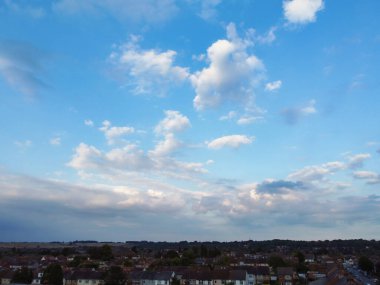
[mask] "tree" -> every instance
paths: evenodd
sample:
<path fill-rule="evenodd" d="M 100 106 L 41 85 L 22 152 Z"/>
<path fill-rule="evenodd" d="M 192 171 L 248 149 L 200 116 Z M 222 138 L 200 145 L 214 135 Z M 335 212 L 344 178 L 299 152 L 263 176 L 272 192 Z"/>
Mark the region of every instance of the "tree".
<path fill-rule="evenodd" d="M 31 284 L 33 279 L 33 272 L 29 269 L 25 267 L 22 267 L 22 268 L 18 270 L 14 273 L 11 281 L 12 283 Z"/>
<path fill-rule="evenodd" d="M 298 261 L 298 263 L 304 263 L 305 259 L 305 257 L 303 253 L 299 251 L 297 251 L 294 256 L 297 257 Z"/>
<path fill-rule="evenodd" d="M 273 255 L 269 257 L 269 262 L 268 260 L 269 265 L 275 269 L 277 269 L 277 267 L 281 267 L 286 266 L 286 264 L 282 258 L 280 256 L 276 255 Z"/>
<path fill-rule="evenodd" d="M 110 245 L 106 244 L 105 244 L 100 247 L 90 247 L 87 251 L 90 256 L 91 259 L 101 260 L 106 261 L 110 261 L 113 257 L 112 249 Z"/>
<path fill-rule="evenodd" d="M 48 265 L 44 272 L 42 279 L 42 284 L 57 285 L 62 285 L 63 283 L 63 272 L 61 266 L 58 264 L 51 264 L 49 265 Z"/>
<path fill-rule="evenodd" d="M 361 256 L 358 261 L 358 265 L 361 270 L 368 272 L 372 272 L 374 269 L 374 265 L 372 261 L 367 257 L 365 256 Z"/>
<path fill-rule="evenodd" d="M 117 266 L 111 266 L 106 273 L 105 278 L 105 285 L 124 285 L 126 280 L 125 274 L 124 273 L 121 267 Z"/>

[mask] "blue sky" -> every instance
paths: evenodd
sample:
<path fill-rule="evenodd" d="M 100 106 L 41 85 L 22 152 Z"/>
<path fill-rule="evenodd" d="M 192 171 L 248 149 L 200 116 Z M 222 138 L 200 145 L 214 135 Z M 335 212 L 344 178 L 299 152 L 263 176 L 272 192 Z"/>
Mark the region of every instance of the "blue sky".
<path fill-rule="evenodd" d="M 362 1 L 302 0 L 181 0 L 123 0 L 67 0 L 45 1 L 0 0 L 0 216 L 1 240 L 37 241 L 89 239 L 122 241 L 127 240 L 230 240 L 288 238 L 293 239 L 378 238 L 380 234 L 380 115 L 379 79 L 380 67 L 380 2 L 375 0 Z"/>

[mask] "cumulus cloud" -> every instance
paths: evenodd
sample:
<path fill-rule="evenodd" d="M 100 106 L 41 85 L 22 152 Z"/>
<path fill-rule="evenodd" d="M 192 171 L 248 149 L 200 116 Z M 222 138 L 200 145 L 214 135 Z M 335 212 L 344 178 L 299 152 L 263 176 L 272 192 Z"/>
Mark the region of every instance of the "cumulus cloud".
<path fill-rule="evenodd" d="M 125 126 L 120 127 L 112 126 L 111 127 L 111 122 L 107 120 L 104 120 L 101 127 L 98 129 L 104 133 L 108 143 L 109 144 L 111 145 L 115 143 L 117 139 L 124 136 L 135 132 L 135 130 L 133 127 Z"/>
<path fill-rule="evenodd" d="M 283 5 L 284 15 L 289 23 L 302 24 L 310 23 L 315 21 L 317 12 L 318 12 L 324 8 L 324 4 L 323 0 L 284 0 Z"/>
<path fill-rule="evenodd" d="M 25 43 L 15 42 L 0 42 L 0 74 L 11 87 L 28 96 L 34 96 L 39 91 L 46 88 L 47 86 L 43 79 L 43 63 L 45 56 L 40 50 L 33 46 Z"/>
<path fill-rule="evenodd" d="M 159 141 L 156 145 L 154 150 L 150 152 L 154 155 L 159 156 L 163 156 L 167 155 L 171 153 L 177 149 L 182 145 L 182 142 L 177 139 L 172 133 L 169 133 L 165 135 L 163 140 Z"/>
<path fill-rule="evenodd" d="M 278 81 L 268 82 L 267 85 L 266 83 L 265 90 L 270 91 L 274 91 L 280 89 L 282 85 L 282 81 L 280 80 L 276 80 Z"/>
<path fill-rule="evenodd" d="M 177 54 L 174 50 L 158 51 L 160 50 L 151 49 L 145 50 L 140 48 L 138 45 L 139 38 L 135 36 L 131 36 L 130 41 L 118 47 L 116 51 L 112 52 L 109 59 L 117 71 L 117 76 L 122 78 L 121 80 L 132 87 L 135 94 L 148 94 L 163 95 L 170 86 L 183 81 L 188 78 L 189 74 L 188 69 L 174 64 L 175 58 Z"/>
<path fill-rule="evenodd" d="M 155 132 L 158 134 L 164 134 L 182 131 L 191 126 L 189 119 L 178 111 L 171 110 L 167 110 L 166 112 L 165 110 L 165 118 L 161 121 L 159 123 L 155 128 Z"/>
<path fill-rule="evenodd" d="M 53 4 L 53 10 L 59 13 L 70 14 L 90 14 L 94 15 L 97 14 L 114 17 L 122 22 L 128 21 L 139 22 L 154 24 L 165 22 L 174 16 L 179 11 L 174 0 L 141 0 L 137 1 L 131 0 L 109 0 L 105 1 L 101 0 L 60 0 Z"/>
<path fill-rule="evenodd" d="M 156 145 L 154 150 L 150 152 L 153 155 L 164 156 L 169 154 L 177 149 L 182 146 L 182 142 L 175 137 L 175 133 L 183 131 L 191 126 L 189 119 L 178 111 L 171 110 L 167 110 L 165 113 L 165 118 L 158 123 L 154 130 L 157 135 L 164 136 L 164 139 L 159 141 Z"/>
<path fill-rule="evenodd" d="M 301 118 L 317 113 L 317 110 L 315 106 L 316 102 L 315 100 L 311 100 L 306 106 L 301 107 L 297 107 L 287 108 L 282 111 L 282 115 L 286 123 L 292 125 L 298 123 Z"/>
<path fill-rule="evenodd" d="M 237 148 L 243 145 L 251 144 L 254 140 L 254 137 L 249 137 L 245 135 L 227 135 L 229 136 L 225 136 L 217 138 L 207 143 L 208 148 L 213 149 L 218 149 L 226 147 Z"/>
<path fill-rule="evenodd" d="M 264 69 L 263 63 L 254 55 L 249 53 L 248 49 L 253 43 L 249 38 L 243 39 L 238 36 L 235 25 L 231 22 L 227 27 L 227 39 L 216 40 L 207 50 L 207 58 L 210 65 L 194 73 L 189 77 L 196 93 L 194 100 L 194 107 L 198 110 L 202 110 L 216 107 L 226 101 L 245 103 L 252 101 L 254 88 L 261 79 L 261 73 Z"/>

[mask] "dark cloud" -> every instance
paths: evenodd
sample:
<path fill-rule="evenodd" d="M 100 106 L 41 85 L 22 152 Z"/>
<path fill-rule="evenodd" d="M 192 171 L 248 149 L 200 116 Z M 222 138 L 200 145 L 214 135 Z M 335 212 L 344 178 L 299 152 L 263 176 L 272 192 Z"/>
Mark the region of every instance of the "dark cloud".
<path fill-rule="evenodd" d="M 298 109 L 292 108 L 287 108 L 282 111 L 281 114 L 287 124 L 292 125 L 297 124 L 300 119 L 302 114 L 301 113 Z"/>
<path fill-rule="evenodd" d="M 302 190 L 306 189 L 306 187 L 303 182 L 297 181 L 297 182 L 282 180 L 277 180 L 273 181 L 265 181 L 262 183 L 258 185 L 256 189 L 258 193 L 263 193 L 276 194 L 285 192 L 290 190 L 293 191 Z"/>

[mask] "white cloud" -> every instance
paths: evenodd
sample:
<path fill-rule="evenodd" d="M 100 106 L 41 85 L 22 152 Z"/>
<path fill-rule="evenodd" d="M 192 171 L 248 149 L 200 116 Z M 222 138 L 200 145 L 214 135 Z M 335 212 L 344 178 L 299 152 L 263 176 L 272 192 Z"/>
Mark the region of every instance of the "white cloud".
<path fill-rule="evenodd" d="M 159 141 L 155 147 L 156 148 L 152 151 L 150 152 L 154 155 L 159 156 L 164 156 L 169 154 L 180 147 L 182 144 L 180 141 L 175 138 L 174 134 L 170 133 L 165 135 L 164 140 Z"/>
<path fill-rule="evenodd" d="M 333 161 L 335 162 L 330 162 L 319 165 L 308 166 L 302 169 L 296 171 L 288 175 L 288 179 L 295 181 L 312 182 L 325 181 L 327 177 L 331 175 L 340 170 L 344 170 L 347 166 L 345 164 L 339 161 Z"/>
<path fill-rule="evenodd" d="M 280 80 L 276 80 L 278 81 L 268 82 L 267 85 L 266 83 L 265 90 L 270 91 L 274 91 L 280 89 L 282 85 L 282 81 Z"/>
<path fill-rule="evenodd" d="M 248 125 L 256 122 L 263 119 L 263 118 L 264 117 L 260 116 L 244 115 L 237 120 L 237 124 L 240 125 Z"/>
<path fill-rule="evenodd" d="M 227 114 L 220 117 L 219 120 L 223 121 L 228 120 L 230 120 L 236 117 L 237 115 L 238 114 L 234 111 L 229 111 Z"/>
<path fill-rule="evenodd" d="M 132 86 L 135 94 L 150 94 L 155 93 L 159 96 L 163 95 L 170 86 L 181 82 L 188 78 L 189 74 L 187 68 L 174 65 L 175 58 L 177 54 L 174 50 L 161 51 L 152 49 L 146 50 L 141 49 L 137 44 L 139 39 L 135 36 L 131 36 L 130 41 L 123 45 L 119 46 L 117 51 L 113 52 L 109 57 L 117 71 L 117 76 L 122 78 L 123 81 L 126 81 L 126 85 Z"/>
<path fill-rule="evenodd" d="M 108 120 L 104 120 L 106 121 L 103 121 L 102 125 L 103 126 L 98 129 L 104 133 L 108 143 L 109 144 L 111 145 L 115 143 L 117 139 L 125 135 L 130 134 L 135 132 L 134 128 L 132 127 L 127 126 L 119 127 L 115 127 L 111 126 L 111 122 L 108 121 Z"/>
<path fill-rule="evenodd" d="M 60 13 L 71 14 L 85 13 L 90 14 L 98 14 L 108 16 L 110 15 L 122 22 L 130 21 L 154 24 L 165 22 L 171 18 L 177 13 L 178 9 L 174 0 L 141 0 L 137 1 L 133 0 L 106 0 L 108 1 L 100 0 L 60 0 L 52 5 L 53 10 Z"/>
<path fill-rule="evenodd" d="M 298 24 L 304 24 L 315 21 L 317 12 L 323 9 L 324 5 L 323 0 L 284 0 L 283 3 L 284 15 L 288 22 Z"/>
<path fill-rule="evenodd" d="M 225 147 L 237 148 L 241 146 L 242 145 L 250 144 L 254 141 L 254 137 L 249 137 L 245 135 L 228 135 L 230 136 L 225 136 L 215 139 L 212 141 L 207 143 L 208 148 L 213 149 L 219 149 Z"/>
<path fill-rule="evenodd" d="M 276 37 L 275 32 L 277 29 L 277 27 L 271 27 L 267 33 L 266 35 L 262 36 L 259 35 L 256 39 L 257 42 L 261 44 L 270 44 L 276 40 Z"/>
<path fill-rule="evenodd" d="M 348 157 L 348 167 L 355 169 L 358 168 L 362 167 L 365 160 L 367 160 L 372 157 L 371 156 L 369 153 L 361 153 L 363 154 L 359 154 L 351 156 Z"/>
<path fill-rule="evenodd" d="M 32 141 L 30 140 L 27 140 L 23 141 L 15 141 L 14 144 L 18 147 L 22 149 L 24 149 L 28 148 L 32 146 Z"/>
<path fill-rule="evenodd" d="M 56 146 L 62 145 L 61 144 L 61 138 L 59 137 L 54 137 L 50 139 L 49 142 L 51 145 Z"/>
<path fill-rule="evenodd" d="M 191 126 L 189 119 L 178 111 L 171 110 L 167 110 L 165 113 L 165 118 L 158 123 L 154 130 L 156 134 L 164 136 L 164 139 L 159 141 L 156 145 L 154 149 L 149 153 L 155 156 L 164 156 L 168 155 L 181 146 L 182 146 L 182 142 L 175 137 L 175 133 L 183 131 Z"/>
<path fill-rule="evenodd" d="M 252 101 L 253 93 L 255 85 L 261 80 L 261 73 L 264 69 L 263 63 L 254 54 L 249 54 L 248 49 L 253 43 L 248 39 L 242 39 L 237 35 L 235 25 L 231 22 L 227 27 L 227 39 L 216 40 L 207 50 L 207 58 L 210 62 L 209 66 L 192 74 L 190 79 L 196 93 L 194 100 L 194 107 L 199 110 L 216 107 L 226 101 L 245 103 Z"/>
<path fill-rule="evenodd" d="M 165 134 L 182 131 L 191 126 L 189 119 L 178 111 L 170 110 L 165 111 L 165 117 L 161 122 L 160 120 L 159 124 L 155 127 L 155 132 L 158 134 Z"/>
<path fill-rule="evenodd" d="M 300 109 L 301 114 L 306 115 L 313 114 L 317 113 L 317 111 L 315 107 L 316 102 L 315 100 L 311 100 L 308 105 Z"/>
<path fill-rule="evenodd" d="M 88 126 L 93 127 L 94 126 L 94 122 L 92 120 L 88 119 L 87 118 L 84 122 L 85 125 Z"/>

